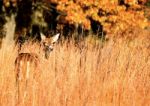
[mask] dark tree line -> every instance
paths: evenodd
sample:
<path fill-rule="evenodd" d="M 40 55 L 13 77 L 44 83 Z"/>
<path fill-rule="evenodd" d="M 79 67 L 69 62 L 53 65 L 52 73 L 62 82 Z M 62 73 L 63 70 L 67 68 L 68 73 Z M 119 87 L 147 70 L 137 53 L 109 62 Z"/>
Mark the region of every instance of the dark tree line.
<path fill-rule="evenodd" d="M 134 0 L 130 0 L 130 2 L 127 0 L 114 0 L 114 4 L 107 2 L 102 5 L 101 1 L 97 2 L 90 1 L 86 0 L 83 3 L 83 0 L 66 0 L 66 2 L 63 2 L 63 0 L 0 0 L 0 28 L 2 33 L 3 26 L 6 22 L 6 16 L 9 17 L 13 14 L 15 15 L 16 27 L 15 31 L 16 33 L 14 38 L 17 39 L 24 39 L 29 38 L 31 37 L 36 39 L 36 38 L 40 39 L 39 34 L 40 36 L 40 32 L 42 32 L 47 35 L 49 35 L 52 33 L 61 32 L 63 36 L 73 35 L 70 33 L 76 33 L 76 35 L 80 35 L 84 36 L 87 35 L 92 32 L 92 33 L 97 35 L 101 37 L 101 35 L 105 35 L 106 33 L 113 32 L 123 31 L 129 26 L 136 26 L 144 20 L 144 16 L 139 16 L 142 14 L 138 11 L 142 12 L 143 4 L 147 3 L 147 5 L 149 4 L 149 0 L 137 0 L 134 6 Z M 137 25 L 132 25 L 132 22 L 129 21 L 134 19 L 135 18 L 134 20 L 137 20 L 135 16 L 140 20 L 141 19 Z M 123 22 L 127 20 L 123 20 L 120 14 L 127 14 L 123 16 L 126 17 L 130 20 L 124 23 Z M 136 15 L 129 18 L 127 17 L 130 15 L 130 11 L 131 11 Z M 1 34 L 0 37 L 3 38 L 5 34 Z M 145 27 L 147 25 L 145 24 L 143 25 L 139 25 Z M 124 26 L 122 30 L 120 26 Z"/>

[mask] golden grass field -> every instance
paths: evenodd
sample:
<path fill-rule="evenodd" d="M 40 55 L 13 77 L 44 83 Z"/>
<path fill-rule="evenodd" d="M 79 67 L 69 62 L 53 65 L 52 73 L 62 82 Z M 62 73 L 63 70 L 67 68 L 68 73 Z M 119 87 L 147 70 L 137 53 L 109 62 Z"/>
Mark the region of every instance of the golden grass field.
<path fill-rule="evenodd" d="M 26 104 L 22 105 L 31 106 L 150 106 L 150 40 L 147 35 L 141 37 L 138 36 L 132 39 L 121 38 L 115 39 L 111 39 L 107 42 L 96 44 L 87 40 L 75 45 L 73 39 L 69 42 L 65 41 L 60 42 L 55 45 L 55 49 L 50 54 L 49 60 L 44 60 L 39 53 L 40 59 L 39 70 L 39 77 L 36 78 L 37 82 L 33 85 L 27 90 L 28 94 L 28 98 L 25 98 Z M 4 42 L 1 50 L 0 51 L 0 106 L 14 106 L 16 103 L 16 96 L 15 74 L 14 70 L 15 66 L 14 63 L 17 56 L 17 47 L 14 46 L 14 44 L 9 44 L 9 45 Z M 38 52 L 38 47 L 36 43 L 34 44 L 29 43 L 24 45 L 23 48 L 24 52 Z"/>

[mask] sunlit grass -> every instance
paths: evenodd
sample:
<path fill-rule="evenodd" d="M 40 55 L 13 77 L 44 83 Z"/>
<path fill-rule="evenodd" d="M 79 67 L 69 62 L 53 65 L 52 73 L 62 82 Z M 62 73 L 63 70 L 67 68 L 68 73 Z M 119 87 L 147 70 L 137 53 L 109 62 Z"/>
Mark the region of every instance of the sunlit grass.
<path fill-rule="evenodd" d="M 111 39 L 108 41 L 103 43 L 103 45 L 100 43 L 95 45 L 90 43 L 86 41 L 75 45 L 73 39 L 69 42 L 65 41 L 56 44 L 54 51 L 50 55 L 49 60 L 44 60 L 41 55 L 42 53 L 39 54 L 40 59 L 39 70 L 39 77 L 36 78 L 37 83 L 33 86 L 35 91 L 32 89 L 28 90 L 29 94 L 29 98 L 26 105 L 45 106 L 103 106 L 146 106 L 150 105 L 150 43 L 150 39 L 145 37 L 141 38 L 136 38 L 131 40 L 125 39 Z M 17 48 L 13 45 L 4 45 L 0 51 L 0 106 L 13 106 L 16 104 L 15 93 L 16 89 L 15 82 L 14 62 L 17 55 Z M 23 45 L 23 52 L 32 52 L 39 53 L 37 44 L 32 44 L 31 43 Z M 33 91 L 35 95 L 31 95 Z"/>

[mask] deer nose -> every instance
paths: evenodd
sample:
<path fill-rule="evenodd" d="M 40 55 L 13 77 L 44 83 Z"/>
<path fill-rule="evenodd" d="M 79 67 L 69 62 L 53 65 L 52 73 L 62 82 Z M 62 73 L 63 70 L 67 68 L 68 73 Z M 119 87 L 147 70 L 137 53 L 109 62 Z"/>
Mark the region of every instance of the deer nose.
<path fill-rule="evenodd" d="M 51 46 L 46 46 L 45 49 L 45 58 L 48 59 L 49 58 L 49 54 L 52 50 L 53 52 L 53 47 Z"/>
<path fill-rule="evenodd" d="M 45 46 L 45 51 L 49 52 L 53 51 L 53 47 L 51 46 Z"/>
<path fill-rule="evenodd" d="M 54 47 L 50 46 L 48 47 L 49 51 L 52 51 L 54 49 L 52 48 Z"/>

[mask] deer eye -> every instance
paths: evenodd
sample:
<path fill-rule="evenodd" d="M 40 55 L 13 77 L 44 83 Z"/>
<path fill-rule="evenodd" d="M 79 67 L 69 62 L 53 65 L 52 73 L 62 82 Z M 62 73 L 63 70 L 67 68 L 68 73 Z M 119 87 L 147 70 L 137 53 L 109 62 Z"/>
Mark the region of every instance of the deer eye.
<path fill-rule="evenodd" d="M 49 46 L 47 44 L 47 42 L 43 42 L 44 47 L 45 46 Z"/>
<path fill-rule="evenodd" d="M 45 47 L 46 42 L 42 42 L 42 43 Z"/>
<path fill-rule="evenodd" d="M 53 46 L 56 42 L 52 42 Z"/>

